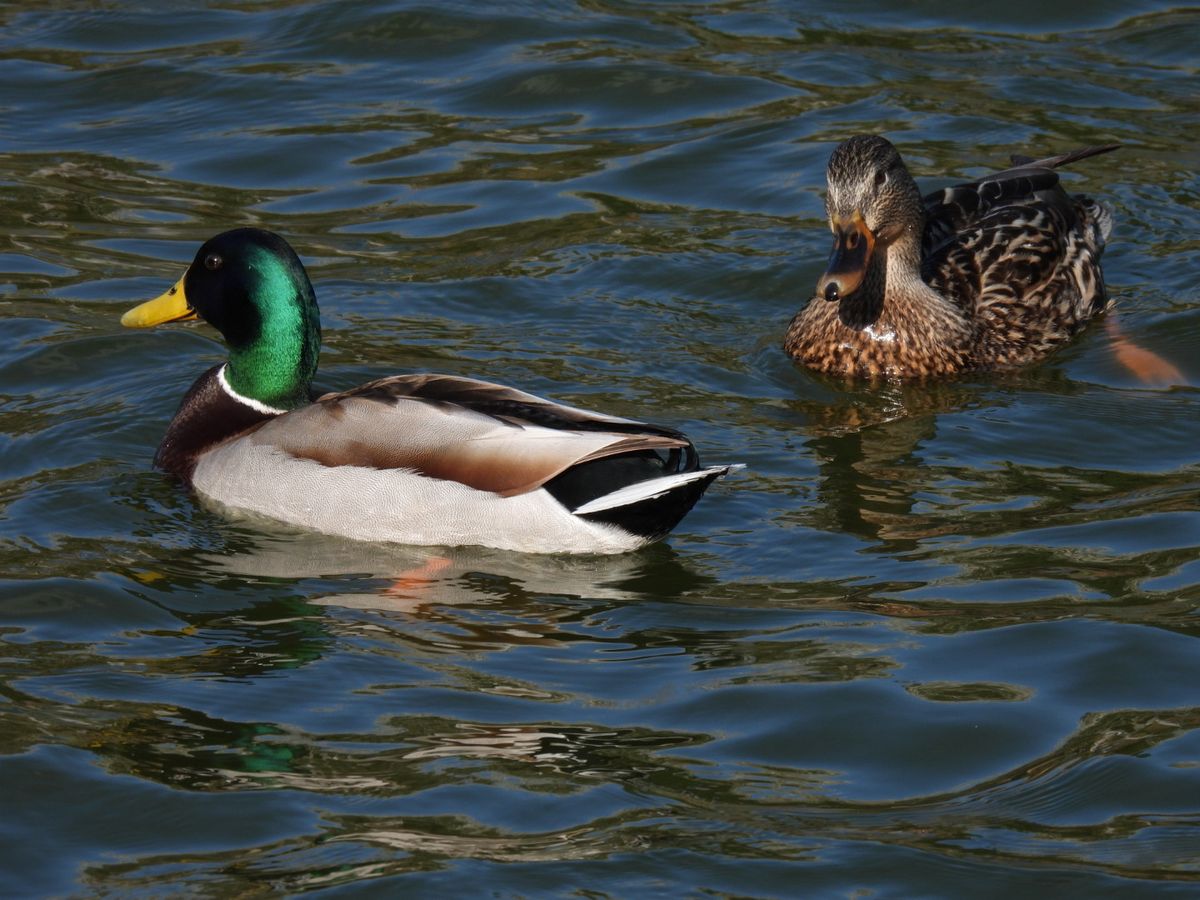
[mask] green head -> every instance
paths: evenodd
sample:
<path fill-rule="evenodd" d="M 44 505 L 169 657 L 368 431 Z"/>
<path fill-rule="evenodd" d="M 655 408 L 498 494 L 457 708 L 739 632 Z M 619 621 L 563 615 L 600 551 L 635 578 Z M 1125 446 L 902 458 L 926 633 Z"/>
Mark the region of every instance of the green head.
<path fill-rule="evenodd" d="M 230 352 L 225 376 L 233 389 L 244 396 L 276 408 L 289 409 L 308 403 L 308 388 L 317 368 L 320 344 L 319 312 L 313 289 L 299 258 L 280 236 L 260 229 L 244 228 L 224 232 L 204 243 L 180 281 L 169 292 L 126 313 L 121 322 L 128 326 L 139 327 L 199 316 L 222 332 Z"/>

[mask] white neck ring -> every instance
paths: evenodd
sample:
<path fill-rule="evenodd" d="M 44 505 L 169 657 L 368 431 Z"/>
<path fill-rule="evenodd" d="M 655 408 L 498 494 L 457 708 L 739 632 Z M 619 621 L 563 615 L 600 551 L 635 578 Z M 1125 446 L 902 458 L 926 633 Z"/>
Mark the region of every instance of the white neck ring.
<path fill-rule="evenodd" d="M 274 407 L 238 393 L 229 383 L 226 376 L 227 364 L 223 364 L 218 371 L 218 380 L 225 393 L 237 402 L 249 407 L 260 413 L 271 415 L 280 415 L 288 410 Z"/>

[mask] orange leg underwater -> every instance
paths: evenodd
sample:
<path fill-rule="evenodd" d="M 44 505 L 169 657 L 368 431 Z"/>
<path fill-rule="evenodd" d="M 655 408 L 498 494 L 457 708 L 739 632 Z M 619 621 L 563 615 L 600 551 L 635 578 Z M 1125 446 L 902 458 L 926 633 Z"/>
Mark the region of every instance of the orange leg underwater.
<path fill-rule="evenodd" d="M 419 597 L 430 584 L 436 581 L 436 576 L 451 564 L 450 559 L 440 556 L 430 556 L 421 566 L 407 570 L 395 576 L 390 586 L 385 590 L 385 594 L 394 596 L 411 597 L 414 593 Z"/>
<path fill-rule="evenodd" d="M 1144 383 L 1159 385 L 1182 385 L 1188 384 L 1181 371 L 1171 363 L 1157 354 L 1129 340 L 1121 329 L 1116 316 L 1111 314 L 1106 317 L 1105 323 L 1116 359 Z"/>

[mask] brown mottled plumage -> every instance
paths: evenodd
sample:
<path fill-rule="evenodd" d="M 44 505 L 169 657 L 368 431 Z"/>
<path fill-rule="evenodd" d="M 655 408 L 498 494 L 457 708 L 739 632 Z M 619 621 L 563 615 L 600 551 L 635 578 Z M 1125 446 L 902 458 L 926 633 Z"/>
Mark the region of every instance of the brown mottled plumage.
<path fill-rule="evenodd" d="M 943 377 L 970 370 L 1011 368 L 1040 359 L 1067 341 L 1107 305 L 1099 259 L 1111 228 L 1110 210 L 1087 198 L 1066 194 L 1054 168 L 1117 148 L 1100 145 L 1041 160 L 1013 157 L 1014 167 L 973 182 L 934 192 L 923 198 L 896 149 L 884 138 L 859 134 L 838 146 L 829 160 L 826 208 L 835 242 L 828 269 L 818 282 L 816 296 L 792 319 L 783 348 L 800 363 L 831 375 L 897 380 Z"/>

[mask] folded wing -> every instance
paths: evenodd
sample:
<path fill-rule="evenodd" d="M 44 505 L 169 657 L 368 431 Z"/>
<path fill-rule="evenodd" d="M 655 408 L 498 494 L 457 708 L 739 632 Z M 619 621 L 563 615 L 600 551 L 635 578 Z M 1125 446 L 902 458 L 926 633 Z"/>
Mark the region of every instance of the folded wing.
<path fill-rule="evenodd" d="M 1116 144 L 1091 147 L 1039 160 L 1013 156 L 1014 167 L 971 182 L 950 187 L 925 196 L 926 224 L 923 240 L 922 277 L 941 292 L 980 312 L 994 301 L 1006 304 L 1019 294 L 1063 296 L 1065 290 L 1081 309 L 1104 299 L 1102 285 L 1088 274 L 1092 269 L 1075 263 L 1095 261 L 1105 241 L 1110 221 L 1107 210 L 1087 199 L 1069 196 L 1060 183 L 1057 167 L 1118 148 Z"/>
<path fill-rule="evenodd" d="M 383 378 L 343 393 L 327 394 L 308 406 L 268 422 L 247 438 L 252 444 L 268 444 L 289 455 L 331 467 L 350 466 L 408 471 L 508 497 L 533 491 L 571 470 L 603 459 L 621 460 L 602 470 L 597 492 L 614 488 L 646 478 L 697 469 L 699 463 L 690 440 L 675 430 L 577 409 L 496 384 L 456 376 L 418 375 Z"/>

